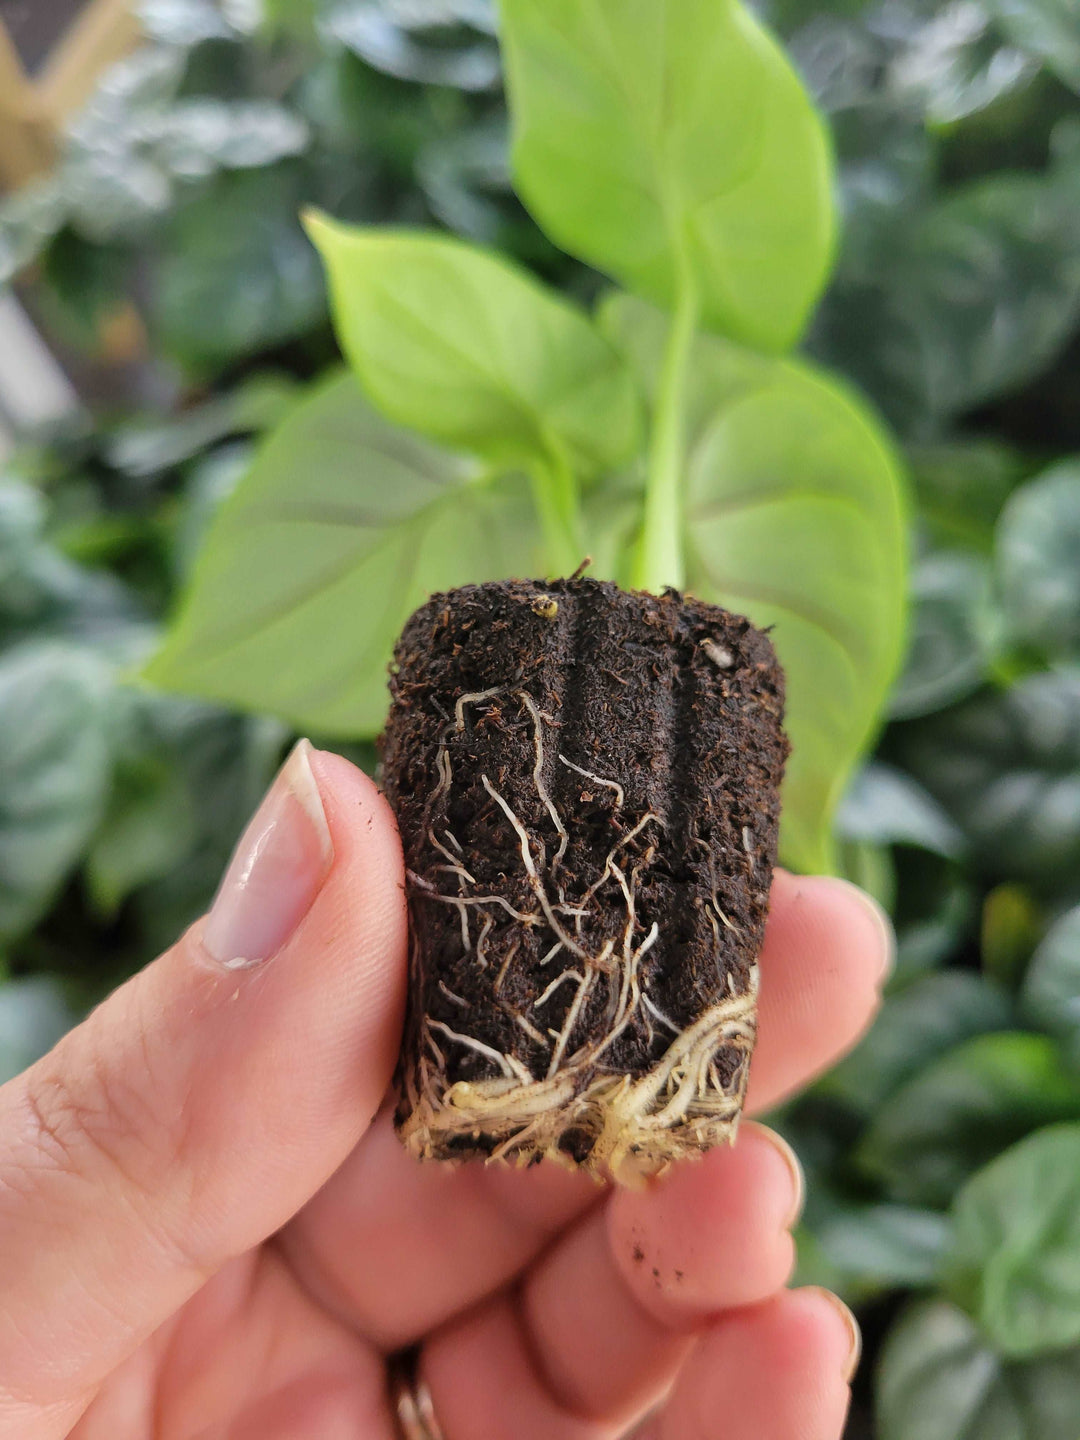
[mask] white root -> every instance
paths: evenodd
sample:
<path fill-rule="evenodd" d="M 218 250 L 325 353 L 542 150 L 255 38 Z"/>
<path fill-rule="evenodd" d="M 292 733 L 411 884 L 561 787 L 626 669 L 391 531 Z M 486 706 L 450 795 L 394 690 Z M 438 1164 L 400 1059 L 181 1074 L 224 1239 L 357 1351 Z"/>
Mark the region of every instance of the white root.
<path fill-rule="evenodd" d="M 591 1137 L 587 1168 L 625 1180 L 658 1172 L 682 1154 L 699 1152 L 735 1134 L 753 1039 L 757 974 L 753 967 L 748 990 L 715 1004 L 684 1032 L 642 989 L 641 964 L 661 935 L 656 921 L 635 948 L 639 880 L 656 852 L 652 845 L 628 868 L 618 857 L 651 823 L 663 827 L 663 820 L 650 810 L 615 841 L 600 874 L 576 903 L 550 875 L 564 858 L 571 836 L 542 778 L 545 759 L 543 721 L 553 722 L 524 690 L 503 686 L 461 696 L 437 758 L 438 783 L 433 799 L 440 799 L 454 784 L 447 742 L 466 727 L 465 709 L 508 694 L 519 700 L 531 720 L 533 733 L 532 783 L 560 842 L 549 867 L 541 837 L 533 843 L 523 821 L 485 773 L 480 782 L 517 835 L 524 877 L 539 907 L 536 912 L 521 912 L 502 895 L 473 893 L 479 884 L 466 865 L 464 848 L 450 829 L 442 830 L 450 849 L 429 830 L 427 837 L 444 862 L 433 870 L 455 877 L 458 894 L 446 894 L 420 876 L 408 873 L 414 897 L 456 906 L 461 919 L 463 952 L 486 970 L 496 906 L 525 928 L 547 927 L 554 940 L 538 964 L 545 967 L 564 950 L 579 963 L 563 969 L 531 1004 L 537 1012 L 571 979 L 577 986 L 560 1028 L 545 1035 L 522 1013 L 513 1014 L 519 1027 L 537 1046 L 553 1046 L 546 1075 L 539 1080 L 522 1061 L 426 1015 L 422 1023 L 423 1041 L 416 1068 L 405 1075 L 407 1117 L 402 1126 L 403 1139 L 415 1154 L 442 1153 L 449 1137 L 486 1135 L 493 1142 L 492 1155 L 525 1163 L 544 1154 L 565 1161 L 559 1142 L 568 1130 Z M 655 1020 L 675 1037 L 659 1060 L 638 1079 L 606 1073 L 597 1062 L 639 1015 L 653 1044 Z M 619 935 L 606 937 L 597 950 L 587 944 L 585 924 L 597 911 L 594 900 L 607 883 L 620 892 L 624 914 Z M 434 1032 L 490 1061 L 499 1074 L 447 1086 L 445 1057 Z M 608 985 L 604 1033 L 571 1049 L 575 1030 L 601 977 Z M 623 785 L 580 767 L 558 753 L 562 765 L 614 794 L 616 811 L 626 806 Z M 715 890 L 705 908 L 720 955 L 720 926 L 741 933 L 720 907 Z M 491 989 L 498 996 L 521 943 L 516 939 L 507 947 Z M 473 943 L 468 911 L 479 911 L 479 934 Z M 439 988 L 454 1004 L 469 1006 L 439 979 Z M 715 1059 L 723 1051 L 730 1080 L 723 1082 Z M 744 828 L 743 845 L 750 856 L 749 834 Z M 572 935 L 561 917 L 574 921 Z"/>
<path fill-rule="evenodd" d="M 625 801 L 625 794 L 623 788 L 617 781 L 605 779 L 573 763 L 564 754 L 559 753 L 557 758 L 569 769 L 603 787 L 612 789 L 616 796 L 616 809 L 623 808 Z"/>

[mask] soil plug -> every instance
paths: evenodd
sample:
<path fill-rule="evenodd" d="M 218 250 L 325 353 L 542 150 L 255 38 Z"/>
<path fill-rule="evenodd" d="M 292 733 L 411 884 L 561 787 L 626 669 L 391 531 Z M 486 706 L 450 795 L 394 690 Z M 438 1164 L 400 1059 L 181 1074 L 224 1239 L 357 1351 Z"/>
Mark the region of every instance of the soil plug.
<path fill-rule="evenodd" d="M 408 1011 L 400 1068 L 399 1135 L 421 1157 L 556 1158 L 628 1182 L 734 1137 L 755 1033 L 757 969 L 776 847 L 781 777 L 788 747 L 782 731 L 783 679 L 771 642 L 746 619 L 668 590 L 659 596 L 577 579 L 473 585 L 433 597 L 406 622 L 391 671 L 392 707 L 383 742 L 384 783 L 401 831 L 406 858 L 412 941 Z"/>

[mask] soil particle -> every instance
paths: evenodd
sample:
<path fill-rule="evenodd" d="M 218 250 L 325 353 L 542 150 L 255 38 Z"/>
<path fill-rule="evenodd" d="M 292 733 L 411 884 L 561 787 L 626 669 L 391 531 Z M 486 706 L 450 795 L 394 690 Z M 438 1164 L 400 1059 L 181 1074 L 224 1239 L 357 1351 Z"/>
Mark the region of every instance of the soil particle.
<path fill-rule="evenodd" d="M 782 732 L 783 678 L 768 637 L 743 618 L 670 591 L 661 596 L 624 592 L 611 584 L 579 579 L 472 586 L 431 598 L 408 622 L 397 647 L 391 679 L 392 707 L 383 742 L 383 777 L 405 848 L 413 942 L 398 1124 L 413 1152 L 438 1157 L 499 1154 L 527 1161 L 555 1149 L 589 1167 L 654 1173 L 676 1154 L 702 1151 L 731 1133 L 741 1102 L 753 1033 L 756 960 L 765 921 L 779 814 L 778 790 L 788 746 Z"/>

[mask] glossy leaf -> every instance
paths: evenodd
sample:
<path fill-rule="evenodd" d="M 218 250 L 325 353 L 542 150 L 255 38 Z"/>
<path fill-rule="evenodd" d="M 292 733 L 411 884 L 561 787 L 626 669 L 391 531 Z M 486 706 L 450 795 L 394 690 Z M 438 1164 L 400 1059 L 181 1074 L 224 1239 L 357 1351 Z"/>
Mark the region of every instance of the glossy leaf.
<path fill-rule="evenodd" d="M 897 897 L 892 913 L 897 939 L 896 957 L 889 988 L 897 992 L 917 977 L 936 968 L 957 954 L 977 934 L 978 910 L 974 886 L 968 875 L 966 864 L 944 862 L 929 851 L 907 847 L 893 852 L 897 878 Z"/>
<path fill-rule="evenodd" d="M 890 1290 L 924 1287 L 934 1282 L 949 1233 L 947 1218 L 933 1211 L 894 1205 L 833 1207 L 809 1229 L 822 1283 L 826 1283 L 851 1305 Z M 815 1283 L 814 1278 L 802 1269 L 802 1242 L 798 1283 Z"/>
<path fill-rule="evenodd" d="M 996 546 L 997 569 L 1010 630 L 1022 640 L 1051 656 L 1080 656 L 1080 462 L 1066 460 L 1017 491 L 1004 508 L 997 527 Z"/>
<path fill-rule="evenodd" d="M 1037 376 L 1066 343 L 1080 314 L 1080 166 L 1061 164 L 1045 174 L 998 173 L 948 193 L 939 201 L 900 212 L 885 206 L 871 237 L 866 237 L 859 253 L 845 256 L 814 333 L 814 353 L 857 379 L 905 433 L 931 436 L 945 418 L 969 409 Z"/>
<path fill-rule="evenodd" d="M 43 975 L 0 982 L 0 1085 L 18 1074 L 50 1049 L 72 1025 L 74 1018 L 56 981 Z"/>
<path fill-rule="evenodd" d="M 37 919 L 78 859 L 101 815 L 109 769 L 105 702 L 108 676 L 95 656 L 70 646 L 45 642 L 18 646 L 0 657 L 0 936 L 17 935 Z"/>
<path fill-rule="evenodd" d="M 326 263 L 338 338 L 365 392 L 388 418 L 447 444 L 503 463 L 520 464 L 565 453 L 574 467 L 588 474 L 618 464 L 630 456 L 639 438 L 639 399 L 630 369 L 582 312 L 503 259 L 460 241 L 434 234 L 346 227 L 321 217 L 310 217 L 307 225 Z"/>
<path fill-rule="evenodd" d="M 877 1376 L 877 1413 L 881 1440 L 1076 1440 L 1076 1418 L 1080 1411 L 1080 1347 L 1018 1363 L 1003 1359 L 968 1315 L 943 1299 L 922 1300 L 908 1308 L 887 1339 Z"/>
<path fill-rule="evenodd" d="M 711 337 L 700 337 L 692 356 L 685 497 L 687 567 L 690 588 L 701 597 L 750 616 L 759 625 L 770 626 L 787 677 L 786 727 L 794 745 L 785 781 L 780 845 L 787 864 L 812 871 L 832 866 L 831 820 L 853 768 L 874 730 L 898 661 L 903 629 L 906 546 L 902 482 L 887 438 L 870 411 L 831 379 L 802 362 L 769 360 Z M 634 358 L 648 389 L 653 387 L 666 324 L 660 313 L 623 295 L 604 308 L 602 322 Z"/>
<path fill-rule="evenodd" d="M 1028 676 L 1004 692 L 985 692 L 949 711 L 926 719 L 900 737 L 901 759 L 967 834 L 982 869 L 991 875 L 1027 880 L 1038 890 L 1052 888 L 1060 881 L 1072 882 L 1080 868 L 1080 669 L 1066 669 Z"/>
<path fill-rule="evenodd" d="M 272 711 L 327 735 L 371 736 L 380 728 L 386 705 L 386 667 L 403 621 L 433 590 L 536 571 L 537 557 L 528 487 L 522 476 L 480 479 L 473 466 L 384 421 L 367 406 L 351 376 L 336 375 L 316 388 L 263 446 L 248 474 L 218 512 L 203 548 L 188 594 L 162 652 L 149 666 L 149 677 L 159 684 L 250 708 Z"/>
<path fill-rule="evenodd" d="M 964 837 L 932 797 L 905 773 L 881 761 L 871 761 L 856 776 L 837 811 L 837 828 L 845 838 L 880 843 L 913 845 L 953 859 L 964 850 Z"/>
<path fill-rule="evenodd" d="M 1027 970 L 1021 995 L 1021 1004 L 1027 1019 L 1060 1039 L 1074 1063 L 1080 1067 L 1080 905 L 1065 912 L 1050 928 L 1035 951 Z"/>
<path fill-rule="evenodd" d="M 974 692 L 985 679 L 997 645 L 1000 627 L 992 593 L 990 567 L 980 556 L 961 553 L 940 553 L 927 556 L 914 565 L 911 579 L 912 623 L 906 662 L 889 701 L 890 718 L 903 719 L 930 714 Z"/>
<path fill-rule="evenodd" d="M 1023 459 L 1003 444 L 985 440 L 908 447 L 907 458 L 917 502 L 920 527 L 934 548 L 992 554 L 996 522 L 1005 502 L 1026 473 Z"/>
<path fill-rule="evenodd" d="M 830 263 L 834 224 L 829 150 L 823 127 L 782 51 L 738 0 L 589 0 L 501 0 L 502 40 L 513 126 L 513 168 L 519 191 L 545 230 L 566 250 L 616 277 L 623 285 L 662 305 L 670 305 L 687 278 L 697 292 L 704 325 L 762 349 L 780 350 L 793 344 L 824 284 Z"/>
<path fill-rule="evenodd" d="M 1017 1031 L 978 1036 L 951 1050 L 907 1081 L 876 1113 L 855 1155 L 862 1172 L 885 1185 L 891 1198 L 918 1204 L 946 1206 L 964 1180 L 999 1151 L 1039 1126 L 1080 1117 L 1080 1079 L 1067 1068 L 1054 1040 Z"/>
<path fill-rule="evenodd" d="M 317 257 L 299 227 L 296 213 L 302 198 L 301 177 L 286 165 L 223 174 L 177 212 L 168 229 L 167 246 L 157 266 L 151 318 L 159 344 L 195 371 L 211 370 L 235 358 L 247 356 L 307 332 L 325 318 L 324 290 Z"/>
<path fill-rule="evenodd" d="M 1004 990 L 977 975 L 956 970 L 916 979 L 895 994 L 888 995 L 869 1034 L 845 1060 L 818 1083 L 820 1092 L 841 1100 L 857 1113 L 869 1116 L 909 1079 L 962 1042 L 984 1033 L 1003 1030 L 1011 1023 L 1011 1008 Z"/>
<path fill-rule="evenodd" d="M 989 7 L 1018 46 L 1039 56 L 1058 77 L 1075 91 L 1080 92 L 1080 28 L 1077 23 L 1077 10 L 1072 0 L 989 0 Z"/>
<path fill-rule="evenodd" d="M 1080 1125 L 1059 1125 L 1043 1129 L 998 1157 L 967 1184 L 955 1203 L 953 1241 L 947 1264 L 948 1286 L 954 1297 L 971 1312 L 993 1344 L 1005 1356 L 1026 1357 L 1080 1342 Z"/>
<path fill-rule="evenodd" d="M 318 20 L 322 35 L 347 47 L 372 67 L 403 80 L 473 91 L 489 89 L 498 84 L 500 73 L 498 49 L 490 37 L 493 27 L 493 7 L 483 0 L 393 0 L 336 0 Z"/>

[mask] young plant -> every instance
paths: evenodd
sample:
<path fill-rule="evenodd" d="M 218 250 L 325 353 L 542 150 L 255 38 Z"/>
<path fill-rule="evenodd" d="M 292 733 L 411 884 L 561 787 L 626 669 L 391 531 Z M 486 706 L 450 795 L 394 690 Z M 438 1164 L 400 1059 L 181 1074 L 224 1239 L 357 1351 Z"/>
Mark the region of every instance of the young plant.
<path fill-rule="evenodd" d="M 350 228 L 315 214 L 306 223 L 326 265 L 337 332 L 351 371 L 320 384 L 270 439 L 213 526 L 183 610 L 149 674 L 163 684 L 280 713 L 327 736 L 374 736 L 385 717 L 383 678 L 398 630 L 420 604 L 398 651 L 386 770 L 412 868 L 415 957 L 404 1124 L 425 1153 L 562 1150 L 615 1167 L 631 1151 L 649 1167 L 728 1132 L 738 1111 L 753 1020 L 753 966 L 774 850 L 782 687 L 767 639 L 719 606 L 769 628 L 786 675 L 792 755 L 785 780 L 781 856 L 798 868 L 832 866 L 831 817 L 854 763 L 869 740 L 901 646 L 904 552 L 900 485 L 887 436 L 859 401 L 805 363 L 787 358 L 828 276 L 834 226 L 829 149 L 822 125 L 782 53 L 738 0 L 502 0 L 501 29 L 513 126 L 513 167 L 519 194 L 554 241 L 619 282 L 591 315 L 492 253 L 437 234 Z M 654 916 L 643 895 L 662 873 L 696 907 L 712 952 L 710 992 L 679 997 L 674 1017 L 650 997 L 648 976 L 673 979 L 696 945 L 669 896 Z M 511 1010 L 533 1051 L 500 1040 L 495 981 L 527 938 L 529 980 Z M 650 1093 L 629 1119 L 679 1132 L 677 1145 L 639 1143 L 588 1110 L 586 1092 L 614 1113 L 636 1083 Z M 562 713 L 573 666 L 616 676 L 585 718 Z M 744 843 L 728 854 L 702 818 L 722 802 Z M 732 920 L 717 894 L 737 879 L 751 895 L 745 925 Z M 691 778 L 656 800 L 641 774 L 682 766 Z M 494 665 L 460 659 L 479 636 L 505 631 Z M 588 553 L 596 579 L 525 584 L 522 577 L 570 575 Z M 619 638 L 584 659 L 582 634 L 603 624 Z M 477 993 L 450 989 L 450 970 L 466 956 Z M 564 800 L 576 791 L 580 839 L 554 797 L 555 774 Z M 444 823 L 463 760 L 469 802 Z M 460 1111 L 443 1144 L 428 1121 L 449 1108 Z M 621 748 L 613 731 L 624 722 L 643 731 L 637 749 Z M 736 1004 L 696 1050 L 705 1014 Z M 685 697 L 675 728 L 664 720 L 663 693 Z M 730 778 L 745 761 L 755 778 L 737 795 Z M 448 1021 L 456 1006 L 478 1021 L 470 1033 Z M 493 762 L 507 729 L 517 758 Z M 500 787 L 512 773 L 523 803 L 515 806 Z M 751 739 L 758 711 L 771 717 L 760 741 Z M 429 911 L 441 904 L 449 923 L 432 929 Z M 425 1008 L 441 984 L 445 1016 Z M 562 1118 L 533 1124 L 552 1105 Z"/>

